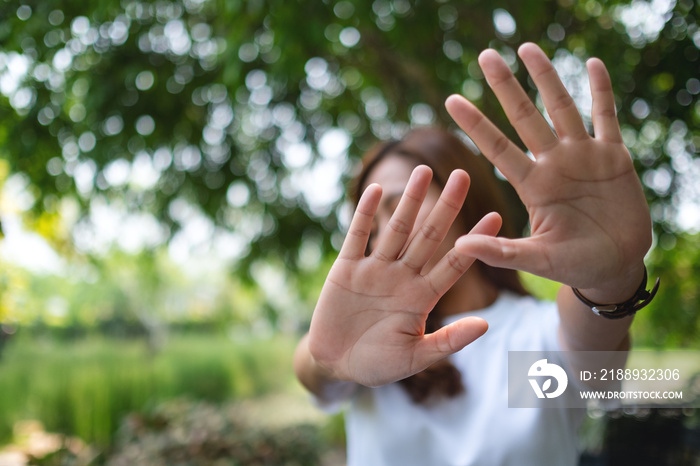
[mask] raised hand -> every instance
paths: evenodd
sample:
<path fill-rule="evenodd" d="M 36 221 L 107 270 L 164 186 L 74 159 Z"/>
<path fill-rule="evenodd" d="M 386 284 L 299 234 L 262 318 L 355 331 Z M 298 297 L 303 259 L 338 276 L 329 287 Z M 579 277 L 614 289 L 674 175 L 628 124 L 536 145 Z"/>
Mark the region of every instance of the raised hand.
<path fill-rule="evenodd" d="M 634 290 L 641 279 L 643 258 L 651 244 L 651 221 L 645 198 L 628 151 L 623 143 L 615 111 L 613 91 L 608 73 L 600 59 L 590 59 L 587 64 L 593 99 L 592 115 L 594 136 L 588 134 L 577 108 L 545 54 L 535 44 L 523 44 L 518 52 L 538 89 L 554 127 L 554 132 L 519 84 L 502 58 L 493 50 L 484 51 L 479 58 L 484 75 L 500 102 L 510 122 L 534 157 L 534 162 L 511 141 L 471 103 L 459 96 L 450 96 L 445 105 L 454 119 L 515 188 L 529 213 L 531 234 L 528 238 L 513 240 L 476 235 L 461 238 L 456 245 L 457 250 L 494 266 L 524 270 L 580 289 L 591 290 L 591 296 L 614 296 L 616 287 Z"/>
<path fill-rule="evenodd" d="M 375 184 L 369 186 L 362 195 L 338 258 L 329 273 L 314 312 L 308 337 L 308 348 L 316 363 L 333 379 L 351 381 L 370 386 L 378 386 L 405 378 L 424 369 L 440 359 L 461 349 L 487 331 L 487 322 L 475 317 L 464 318 L 431 334 L 424 334 L 426 318 L 439 299 L 471 265 L 472 259 L 452 249 L 433 266 L 426 267 L 444 239 L 463 203 L 468 189 L 469 176 L 461 170 L 453 173 L 432 210 L 419 228 L 413 228 L 431 182 L 431 169 L 420 165 L 413 172 L 395 211 L 371 254 L 367 256 L 366 251 L 373 222 L 382 194 L 382 188 Z M 473 228 L 472 233 L 483 235 L 495 235 L 500 227 L 500 216 L 489 215 Z"/>

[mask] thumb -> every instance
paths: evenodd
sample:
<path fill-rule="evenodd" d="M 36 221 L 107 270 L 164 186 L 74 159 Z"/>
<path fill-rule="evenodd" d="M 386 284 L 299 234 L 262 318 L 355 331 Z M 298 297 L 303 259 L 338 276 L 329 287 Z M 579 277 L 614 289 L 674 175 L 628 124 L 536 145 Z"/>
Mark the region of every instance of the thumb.
<path fill-rule="evenodd" d="M 502 237 L 496 237 L 479 234 L 470 234 L 458 238 L 455 244 L 455 250 L 462 254 L 473 257 L 493 267 L 521 270 L 539 274 L 544 273 L 536 266 L 542 263 L 542 254 L 537 252 L 535 246 L 530 238 L 511 239 Z"/>
<path fill-rule="evenodd" d="M 466 346 L 474 341 L 486 332 L 488 328 L 488 323 L 480 317 L 470 316 L 459 320 L 441 328 L 435 332 L 425 335 L 419 344 L 414 355 L 414 368 L 419 372 L 440 360 L 462 349 Z"/>

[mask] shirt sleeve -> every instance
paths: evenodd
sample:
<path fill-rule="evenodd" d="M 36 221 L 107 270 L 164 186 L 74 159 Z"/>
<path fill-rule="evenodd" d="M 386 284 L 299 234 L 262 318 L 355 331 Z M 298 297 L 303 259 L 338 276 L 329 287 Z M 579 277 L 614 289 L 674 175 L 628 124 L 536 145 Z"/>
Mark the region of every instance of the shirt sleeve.
<path fill-rule="evenodd" d="M 340 412 L 352 398 L 358 387 L 358 385 L 352 382 L 339 382 L 327 388 L 322 397 L 311 394 L 311 403 L 326 414 L 334 414 Z"/>

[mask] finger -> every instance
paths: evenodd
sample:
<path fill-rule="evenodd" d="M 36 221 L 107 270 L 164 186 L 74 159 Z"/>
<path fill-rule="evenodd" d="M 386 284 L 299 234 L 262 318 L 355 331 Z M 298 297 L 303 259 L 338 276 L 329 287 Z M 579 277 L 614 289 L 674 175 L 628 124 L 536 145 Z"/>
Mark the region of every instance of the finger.
<path fill-rule="evenodd" d="M 526 238 L 512 239 L 487 235 L 468 235 L 460 237 L 456 242 L 455 250 L 462 254 L 473 257 L 489 265 L 495 267 L 519 270 L 546 277 L 551 276 L 551 264 L 548 258 L 547 251 L 537 246 L 534 238 Z"/>
<path fill-rule="evenodd" d="M 420 271 L 434 254 L 444 239 L 463 205 L 469 186 L 470 180 L 468 174 L 462 170 L 455 170 L 450 176 L 435 206 L 415 236 L 414 236 L 400 260 L 409 267 Z"/>
<path fill-rule="evenodd" d="M 538 89 L 548 113 L 554 125 L 556 133 L 560 138 L 585 139 L 589 136 L 575 103 L 563 84 L 550 60 L 538 46 L 532 43 L 526 43 L 519 48 L 518 53 L 525 65 L 530 75 Z"/>
<path fill-rule="evenodd" d="M 354 214 L 347 234 L 339 253 L 339 258 L 346 259 L 358 259 L 364 257 L 372 227 L 373 220 L 377 210 L 382 194 L 382 188 L 377 184 L 371 184 L 365 190 L 361 196 L 356 210 Z"/>
<path fill-rule="evenodd" d="M 475 257 L 463 253 L 453 248 L 426 274 L 425 279 L 429 281 L 431 288 L 440 296 L 444 295 L 468 269 L 474 263 Z M 499 214 L 494 212 L 488 214 L 477 223 L 472 229 L 469 234 L 493 236 L 497 234 L 502 225 L 502 220 Z"/>
<path fill-rule="evenodd" d="M 592 116 L 595 138 L 609 142 L 622 143 L 622 138 L 620 128 L 615 108 L 615 100 L 610 77 L 605 66 L 602 61 L 596 58 L 593 58 L 587 61 L 591 91 L 593 99 Z"/>
<path fill-rule="evenodd" d="M 479 57 L 479 63 L 488 82 L 502 106 L 510 122 L 528 149 L 535 154 L 541 153 L 557 143 L 557 138 L 543 116 L 520 85 L 508 66 L 500 55 L 494 50 L 489 49 L 482 52 Z"/>
<path fill-rule="evenodd" d="M 415 168 L 412 173 L 397 207 L 390 219 L 385 230 L 381 235 L 377 247 L 371 255 L 381 260 L 394 261 L 404 249 L 407 241 L 413 229 L 414 223 L 428 190 L 432 177 L 432 170 L 426 166 L 422 165 Z"/>
<path fill-rule="evenodd" d="M 445 104 L 448 111 L 454 120 L 467 134 L 475 143 L 490 162 L 494 164 L 516 189 L 522 180 L 526 177 L 533 165 L 533 161 L 517 147 L 489 120 L 470 102 L 463 97 L 457 95 L 452 95 L 447 99 Z"/>
<path fill-rule="evenodd" d="M 413 370 L 418 372 L 428 367 L 438 361 L 446 357 L 459 351 L 485 333 L 488 329 L 488 323 L 480 317 L 471 316 L 462 318 L 455 322 L 445 326 L 430 334 L 425 335 L 416 348 L 413 359 Z"/>

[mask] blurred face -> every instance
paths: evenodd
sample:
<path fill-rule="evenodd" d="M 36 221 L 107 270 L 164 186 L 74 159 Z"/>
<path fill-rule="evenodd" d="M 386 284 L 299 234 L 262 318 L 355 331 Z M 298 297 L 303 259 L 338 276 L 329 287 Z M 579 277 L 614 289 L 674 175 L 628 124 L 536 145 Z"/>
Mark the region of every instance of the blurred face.
<path fill-rule="evenodd" d="M 370 253 L 376 247 L 378 239 L 380 238 L 397 206 L 404 191 L 415 165 L 410 159 L 396 155 L 389 154 L 378 163 L 367 176 L 365 187 L 373 183 L 379 184 L 382 188 L 382 197 L 374 220 L 372 233 L 370 237 L 369 246 Z M 437 202 L 441 193 L 441 189 L 437 183 L 433 181 L 428 191 L 413 228 L 412 236 L 416 234 Z M 453 247 L 457 238 L 467 232 L 453 224 L 446 237 L 436 253 L 426 266 L 429 270 Z"/>

